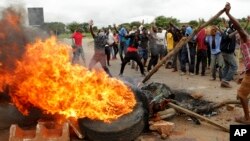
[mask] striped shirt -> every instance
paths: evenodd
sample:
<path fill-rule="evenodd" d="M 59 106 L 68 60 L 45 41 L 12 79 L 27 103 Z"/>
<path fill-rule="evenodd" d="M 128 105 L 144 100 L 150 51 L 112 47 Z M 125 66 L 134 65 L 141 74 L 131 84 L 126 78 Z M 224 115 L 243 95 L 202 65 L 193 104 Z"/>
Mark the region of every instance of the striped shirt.
<path fill-rule="evenodd" d="M 242 43 L 240 47 L 243 55 L 245 67 L 246 67 L 246 70 L 250 70 L 250 39 L 247 39 L 249 40 L 245 43 Z"/>

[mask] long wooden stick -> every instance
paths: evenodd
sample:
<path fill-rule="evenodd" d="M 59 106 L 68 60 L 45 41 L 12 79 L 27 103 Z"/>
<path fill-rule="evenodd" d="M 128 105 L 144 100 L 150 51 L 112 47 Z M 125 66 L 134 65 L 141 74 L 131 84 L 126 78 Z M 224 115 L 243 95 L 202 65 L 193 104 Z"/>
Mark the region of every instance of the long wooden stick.
<path fill-rule="evenodd" d="M 216 109 L 227 105 L 230 104 L 240 104 L 240 101 L 238 100 L 227 100 L 225 101 L 224 101 L 220 103 L 213 105 L 212 109 Z"/>
<path fill-rule="evenodd" d="M 208 123 L 220 128 L 224 131 L 229 132 L 229 128 L 227 127 L 222 126 L 221 124 L 217 123 L 214 121 L 198 114 L 189 110 L 179 106 L 175 104 L 170 102 L 169 104 L 168 102 L 168 106 L 177 110 L 178 111 L 186 114 L 193 117 L 198 118 L 207 122 L 208 122 Z"/>
<path fill-rule="evenodd" d="M 222 10 L 221 10 L 214 16 L 207 21 L 207 22 L 200 26 L 195 30 L 194 31 L 189 37 L 183 37 L 177 44 L 174 49 L 175 50 L 173 50 L 158 63 L 145 77 L 142 82 L 143 83 L 144 83 L 151 78 L 151 77 L 154 73 L 158 71 L 158 70 L 164 63 L 165 62 L 170 59 L 173 55 L 177 54 L 179 51 L 183 46 L 184 45 L 188 43 L 199 31 L 207 26 L 216 19 L 222 14 L 223 14 L 224 10 L 223 8 Z"/>
<path fill-rule="evenodd" d="M 72 128 L 75 133 L 78 137 L 78 138 L 83 139 L 85 136 L 84 135 L 81 131 L 78 125 L 78 121 L 74 118 L 68 118 L 67 120 L 69 124 Z"/>

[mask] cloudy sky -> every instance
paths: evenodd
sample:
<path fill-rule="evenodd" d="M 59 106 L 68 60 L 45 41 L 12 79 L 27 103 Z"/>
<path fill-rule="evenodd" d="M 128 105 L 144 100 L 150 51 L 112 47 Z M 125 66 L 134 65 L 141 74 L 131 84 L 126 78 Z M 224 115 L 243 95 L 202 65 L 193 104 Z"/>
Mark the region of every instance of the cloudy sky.
<path fill-rule="evenodd" d="M 191 20 L 197 20 L 200 18 L 208 19 L 215 14 L 221 9 L 223 8 L 226 2 L 230 2 L 232 6 L 231 12 L 235 17 L 240 18 L 250 15 L 250 0 L 0 0 L 0 7 L 6 7 L 10 5 L 15 5 L 19 4 L 26 8 L 31 7 L 44 7 L 44 12 L 45 22 L 58 21 L 66 23 L 69 23 L 73 21 L 82 22 L 86 22 L 90 19 L 94 20 L 95 25 L 100 26 L 104 26 L 109 25 L 114 23 L 118 24 L 126 22 L 136 21 L 140 21 L 143 19 L 147 22 L 152 22 L 155 17 L 161 15 L 168 17 L 173 17 L 178 19 L 182 22 L 187 22 Z"/>

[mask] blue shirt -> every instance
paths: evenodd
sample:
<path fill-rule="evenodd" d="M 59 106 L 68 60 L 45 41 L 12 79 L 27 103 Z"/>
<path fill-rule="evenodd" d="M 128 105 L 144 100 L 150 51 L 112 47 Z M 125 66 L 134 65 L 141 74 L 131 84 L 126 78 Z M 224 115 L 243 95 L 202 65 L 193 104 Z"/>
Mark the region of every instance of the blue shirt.
<path fill-rule="evenodd" d="M 212 45 L 213 37 L 211 35 L 207 36 L 206 37 L 206 41 L 208 44 L 210 48 L 211 52 L 211 54 L 215 55 L 216 54 L 217 54 L 221 52 L 220 48 L 221 40 L 222 36 L 221 38 L 221 33 L 219 32 L 217 32 L 215 36 L 215 47 L 213 50 Z"/>
<path fill-rule="evenodd" d="M 119 33 L 119 37 L 120 41 L 124 42 L 125 41 L 125 37 L 127 34 L 127 32 L 125 28 L 123 26 L 119 31 L 118 35 Z"/>

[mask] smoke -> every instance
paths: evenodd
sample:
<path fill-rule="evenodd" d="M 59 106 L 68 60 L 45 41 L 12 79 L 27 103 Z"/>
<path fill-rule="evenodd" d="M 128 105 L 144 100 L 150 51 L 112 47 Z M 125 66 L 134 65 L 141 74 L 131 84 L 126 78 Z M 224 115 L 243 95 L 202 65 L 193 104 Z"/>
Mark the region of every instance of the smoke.
<path fill-rule="evenodd" d="M 9 71 L 7 72 L 12 71 L 14 70 L 16 61 L 20 59 L 25 51 L 25 46 L 27 43 L 27 39 L 25 36 L 22 24 L 23 20 L 23 17 L 21 13 L 17 11 L 13 8 L 8 8 L 3 11 L 2 15 L 2 19 L 0 21 L 0 58 L 1 66 L 0 71 L 4 71 L 2 72 Z"/>
<path fill-rule="evenodd" d="M 40 30 L 34 28 L 26 27 L 25 28 L 24 23 L 26 16 L 25 10 L 21 7 L 20 6 L 16 7 L 11 6 L 13 7 L 4 8 L 0 14 L 0 92 L 3 91 L 3 87 L 13 80 L 7 80 L 7 75 L 12 75 L 14 72 L 16 68 L 17 62 L 19 62 L 22 58 L 25 53 L 27 44 L 32 42 L 37 38 L 41 38 L 41 34 L 44 38 L 48 37 L 42 33 L 45 33 Z"/>
<path fill-rule="evenodd" d="M 20 7 L 10 7 L 3 10 L 1 15 L 0 24 L 0 72 L 11 72 L 15 69 L 16 63 L 16 62 L 20 60 L 25 52 L 25 46 L 36 38 L 41 37 L 43 32 L 38 30 L 39 29 L 32 29 L 24 26 L 24 22 L 26 17 L 26 14 L 24 9 Z M 43 37 L 47 37 L 45 34 Z"/>

